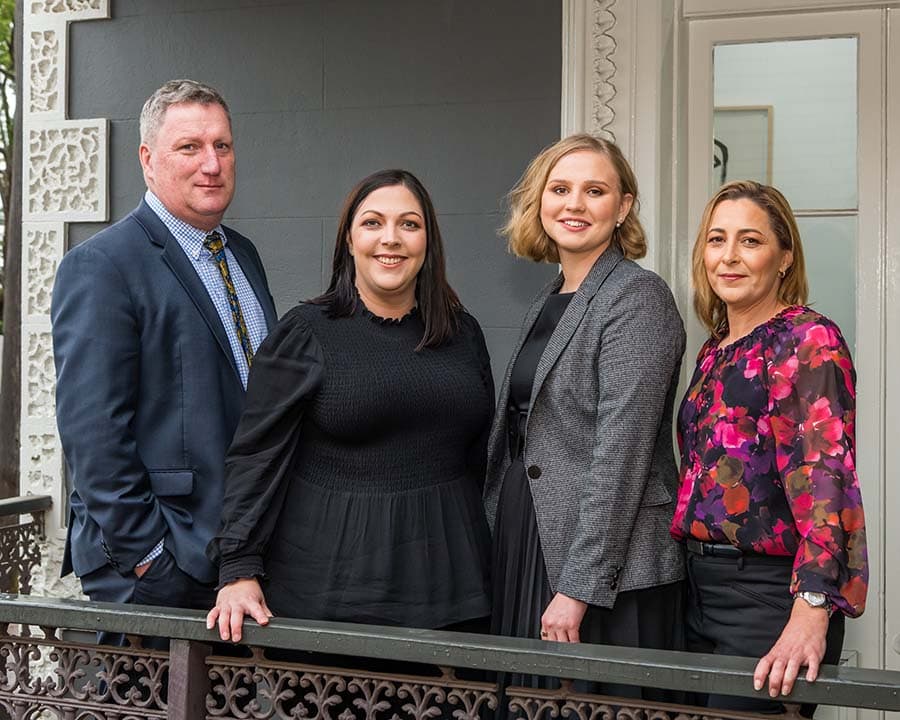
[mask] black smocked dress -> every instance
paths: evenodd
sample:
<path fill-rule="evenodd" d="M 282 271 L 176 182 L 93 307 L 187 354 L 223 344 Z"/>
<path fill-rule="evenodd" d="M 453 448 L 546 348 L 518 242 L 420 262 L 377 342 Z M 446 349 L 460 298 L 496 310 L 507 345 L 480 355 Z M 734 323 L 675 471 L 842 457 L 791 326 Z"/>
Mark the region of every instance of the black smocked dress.
<path fill-rule="evenodd" d="M 533 382 L 539 360 L 574 293 L 557 293 L 549 296 L 519 353 L 510 378 L 509 402 L 507 407 L 509 435 L 508 444 L 512 461 L 503 480 L 496 516 L 492 556 L 492 598 L 491 632 L 495 635 L 540 639 L 541 617 L 554 596 L 545 566 L 530 485 L 523 462 L 524 430 L 530 406 Z M 667 585 L 619 593 L 614 608 L 610 609 L 589 605 L 579 631 L 581 642 L 626 646 L 680 648 L 682 600 L 679 583 L 677 592 Z M 665 692 L 608 683 L 577 681 L 574 686 L 577 691 L 661 701 L 680 700 L 677 696 Z M 554 689 L 560 687 L 558 678 L 516 675 L 500 677 L 500 686 L 521 686 Z M 504 701 L 497 713 L 497 719 L 505 717 Z"/>
<path fill-rule="evenodd" d="M 279 616 L 440 629 L 490 615 L 488 567 L 491 541 L 481 502 L 487 439 L 495 400 L 490 365 L 481 330 L 472 316 L 460 313 L 461 332 L 439 347 L 416 350 L 425 326 L 416 311 L 398 321 L 379 319 L 359 304 L 352 317 L 330 318 L 322 305 L 303 304 L 287 313 L 253 358 L 244 413 L 227 457 L 223 527 L 210 546 L 210 554 L 220 565 L 220 585 L 242 577 L 259 577 L 269 607 Z"/>

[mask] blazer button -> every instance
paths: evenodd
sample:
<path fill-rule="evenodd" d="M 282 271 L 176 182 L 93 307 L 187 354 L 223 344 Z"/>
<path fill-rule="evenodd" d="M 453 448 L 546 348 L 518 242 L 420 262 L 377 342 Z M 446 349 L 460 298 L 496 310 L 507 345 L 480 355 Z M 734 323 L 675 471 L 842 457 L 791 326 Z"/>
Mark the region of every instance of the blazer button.
<path fill-rule="evenodd" d="M 531 465 L 527 470 L 527 473 L 530 479 L 538 479 L 542 473 L 541 468 L 535 465 Z"/>

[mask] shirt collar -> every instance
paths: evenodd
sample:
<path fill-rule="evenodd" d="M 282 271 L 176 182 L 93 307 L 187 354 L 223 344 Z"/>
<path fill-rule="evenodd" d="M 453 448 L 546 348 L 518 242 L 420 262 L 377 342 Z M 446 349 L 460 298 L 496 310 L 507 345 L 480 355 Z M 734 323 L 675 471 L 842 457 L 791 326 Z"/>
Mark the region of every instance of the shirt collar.
<path fill-rule="evenodd" d="M 148 189 L 144 198 L 147 204 L 163 223 L 175 238 L 186 253 L 195 260 L 211 256 L 203 243 L 207 235 L 211 232 L 219 232 L 223 239 L 223 245 L 227 247 L 228 239 L 221 225 L 217 225 L 212 231 L 206 231 L 195 227 L 174 216 L 154 193 Z"/>

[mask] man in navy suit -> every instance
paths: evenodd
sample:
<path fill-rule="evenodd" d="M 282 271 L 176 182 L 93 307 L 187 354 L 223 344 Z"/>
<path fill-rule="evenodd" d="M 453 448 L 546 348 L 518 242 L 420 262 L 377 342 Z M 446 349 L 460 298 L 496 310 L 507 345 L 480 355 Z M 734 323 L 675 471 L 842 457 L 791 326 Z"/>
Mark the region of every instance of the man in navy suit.
<path fill-rule="evenodd" d="M 63 574 L 75 571 L 90 599 L 208 609 L 214 602 L 217 571 L 203 554 L 220 521 L 225 453 L 240 417 L 251 357 L 277 318 L 258 252 L 247 238 L 220 224 L 235 190 L 235 163 L 230 114 L 226 102 L 214 88 L 187 79 L 167 82 L 148 99 L 141 113 L 139 155 L 147 190 L 142 202 L 130 215 L 68 252 L 60 264 L 53 293 L 52 314 L 57 383 L 57 424 L 69 468 L 70 506 Z"/>

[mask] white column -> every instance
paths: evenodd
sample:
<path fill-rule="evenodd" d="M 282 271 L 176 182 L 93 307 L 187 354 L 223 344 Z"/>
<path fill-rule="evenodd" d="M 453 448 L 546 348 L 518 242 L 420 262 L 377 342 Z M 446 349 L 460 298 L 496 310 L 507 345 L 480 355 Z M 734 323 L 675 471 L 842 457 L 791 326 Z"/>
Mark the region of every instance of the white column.
<path fill-rule="evenodd" d="M 64 536 L 66 493 L 64 485 L 63 460 L 55 422 L 55 380 L 50 329 L 50 302 L 55 271 L 65 250 L 67 222 L 108 220 L 107 120 L 67 120 L 67 28 L 69 22 L 109 18 L 109 0 L 29 0 L 23 3 L 23 68 L 19 101 L 23 103 L 22 236 L 20 471 L 22 494 L 50 494 L 54 505 L 45 518 L 47 539 L 43 552 L 44 561 L 33 577 L 33 594 L 70 595 L 79 593 L 78 583 L 70 576 L 65 582 L 58 579 Z"/>

